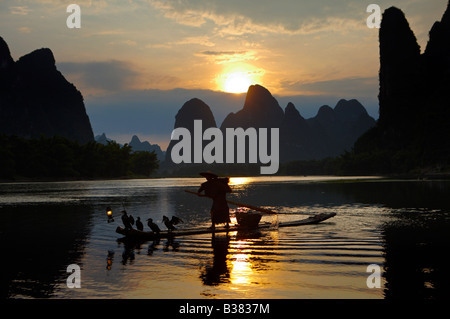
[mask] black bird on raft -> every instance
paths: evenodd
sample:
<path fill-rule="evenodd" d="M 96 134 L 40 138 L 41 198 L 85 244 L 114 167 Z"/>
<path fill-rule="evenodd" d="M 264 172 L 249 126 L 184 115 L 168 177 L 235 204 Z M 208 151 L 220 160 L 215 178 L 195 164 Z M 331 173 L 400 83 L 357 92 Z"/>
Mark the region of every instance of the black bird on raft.
<path fill-rule="evenodd" d="M 122 212 L 122 216 L 121 218 L 123 223 L 125 227 L 125 229 L 132 229 L 132 224 L 131 224 L 129 216 L 128 216 L 126 211 L 124 209 Z"/>
<path fill-rule="evenodd" d="M 181 220 L 181 219 L 175 216 L 174 215 L 171 219 L 167 218 L 169 217 L 163 216 L 163 220 L 162 220 L 170 232 L 177 229 L 173 226 L 178 224 L 184 220 Z"/>
<path fill-rule="evenodd" d="M 138 230 L 143 231 L 143 224 L 140 219 L 140 217 L 137 217 L 136 223 L 136 227 Z"/>
<path fill-rule="evenodd" d="M 147 220 L 147 224 L 152 231 L 157 234 L 159 234 L 161 230 L 160 229 L 158 225 L 153 222 L 152 218 L 150 218 Z"/>
<path fill-rule="evenodd" d="M 131 214 L 128 216 L 130 224 L 133 225 L 134 225 L 135 221 L 133 216 Z"/>

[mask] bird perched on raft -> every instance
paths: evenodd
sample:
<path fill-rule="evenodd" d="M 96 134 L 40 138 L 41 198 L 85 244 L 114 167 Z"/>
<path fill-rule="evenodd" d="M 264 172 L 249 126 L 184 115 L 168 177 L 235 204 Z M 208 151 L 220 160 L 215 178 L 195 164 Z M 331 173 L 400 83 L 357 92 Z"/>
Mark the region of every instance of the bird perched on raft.
<path fill-rule="evenodd" d="M 152 231 L 157 234 L 159 234 L 161 230 L 160 229 L 158 225 L 153 222 L 152 218 L 148 218 L 150 219 L 147 219 L 147 224 Z"/>
<path fill-rule="evenodd" d="M 138 230 L 143 231 L 143 224 L 140 219 L 140 217 L 137 217 L 136 223 L 136 227 Z"/>
<path fill-rule="evenodd" d="M 178 224 L 181 222 L 183 222 L 183 220 L 173 215 L 171 219 L 167 218 L 169 217 L 163 216 L 163 221 L 165 225 L 168 229 L 170 231 L 176 230 L 177 229 L 173 226 Z"/>
<path fill-rule="evenodd" d="M 130 217 L 132 218 L 132 216 L 131 215 L 127 215 L 127 213 L 124 209 L 122 212 L 122 216 L 121 218 L 124 225 L 125 229 L 132 229 L 132 225 Z M 133 222 L 134 224 L 134 221 Z"/>

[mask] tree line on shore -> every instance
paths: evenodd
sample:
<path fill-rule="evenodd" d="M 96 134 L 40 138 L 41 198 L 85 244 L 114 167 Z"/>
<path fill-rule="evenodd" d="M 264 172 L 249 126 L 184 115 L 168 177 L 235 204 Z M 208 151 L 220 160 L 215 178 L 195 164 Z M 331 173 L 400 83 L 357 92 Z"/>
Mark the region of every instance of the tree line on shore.
<path fill-rule="evenodd" d="M 83 144 L 58 136 L 27 139 L 11 135 L 2 134 L 0 138 L 0 179 L 18 179 L 23 178 L 40 179 L 114 178 L 129 177 L 148 177 L 160 167 L 155 152 L 132 152 L 132 148 L 127 144 L 122 146 L 112 140 L 105 145 L 93 141 Z"/>
<path fill-rule="evenodd" d="M 153 176 L 165 177 L 186 176 L 197 176 L 199 171 L 210 170 L 222 175 L 235 176 L 259 176 L 259 164 L 222 164 L 204 165 L 194 164 L 173 166 L 169 169 L 162 163 L 161 168 L 155 152 L 133 152 L 128 143 L 122 146 L 111 140 L 105 145 L 93 141 L 83 144 L 58 136 L 27 139 L 11 135 L 0 135 L 0 179 L 5 180 L 32 179 L 96 179 L 119 178 L 147 178 Z M 420 174 L 425 170 L 432 170 L 436 172 L 436 162 L 425 162 L 416 149 L 404 150 L 400 153 L 371 147 L 371 152 L 359 152 L 357 142 L 355 148 L 339 156 L 316 160 L 293 161 L 282 163 L 276 175 L 375 175 Z M 445 171 L 448 167 L 440 165 L 438 170 Z"/>
<path fill-rule="evenodd" d="M 339 156 L 313 160 L 299 160 L 280 163 L 279 170 L 275 175 L 284 176 L 321 175 L 350 176 L 360 176 L 377 175 L 392 176 L 397 175 L 410 176 L 420 176 L 426 173 L 442 173 L 447 171 L 448 167 L 444 164 L 443 165 L 425 161 L 418 150 L 414 149 L 406 150 L 400 152 L 375 148 L 368 152 L 360 152 L 354 149 L 345 152 Z M 209 170 L 224 176 L 256 176 L 260 175 L 260 164 L 182 164 L 166 167 L 163 162 L 160 172 L 163 176 L 181 177 L 198 176 L 198 172 Z"/>

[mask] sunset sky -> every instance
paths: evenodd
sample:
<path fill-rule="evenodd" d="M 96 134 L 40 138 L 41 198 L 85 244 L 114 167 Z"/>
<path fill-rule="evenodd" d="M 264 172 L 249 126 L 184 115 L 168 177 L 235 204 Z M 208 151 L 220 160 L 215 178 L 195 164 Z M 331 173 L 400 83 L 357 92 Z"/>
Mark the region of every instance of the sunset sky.
<path fill-rule="evenodd" d="M 242 108 L 244 96 L 217 91 L 238 91 L 243 86 L 259 83 L 270 90 L 283 108 L 291 100 L 305 118 L 314 116 L 319 106 L 327 104 L 333 107 L 340 98 L 356 98 L 365 105 L 372 117 L 378 117 L 378 73 L 379 67 L 378 30 L 366 27 L 367 5 L 377 2 L 382 11 L 391 6 L 396 6 L 404 12 L 423 50 L 427 44 L 429 30 L 434 22 L 441 19 L 447 5 L 447 0 L 410 0 L 366 2 L 358 0 L 343 1 L 267 0 L 250 1 L 242 0 L 213 1 L 199 0 L 128 0 L 101 1 L 73 0 L 69 1 L 55 0 L 18 1 L 4 0 L 0 3 L 0 34 L 8 44 L 14 60 L 40 47 L 49 47 L 54 53 L 58 69 L 82 92 L 95 134 L 104 133 L 125 143 L 135 134 L 154 143 L 165 145 L 172 129 L 175 115 L 184 102 L 194 97 L 204 100 L 212 109 L 218 125 L 228 113 Z M 81 6 L 81 29 L 70 29 L 66 27 L 67 7 L 71 2 Z"/>

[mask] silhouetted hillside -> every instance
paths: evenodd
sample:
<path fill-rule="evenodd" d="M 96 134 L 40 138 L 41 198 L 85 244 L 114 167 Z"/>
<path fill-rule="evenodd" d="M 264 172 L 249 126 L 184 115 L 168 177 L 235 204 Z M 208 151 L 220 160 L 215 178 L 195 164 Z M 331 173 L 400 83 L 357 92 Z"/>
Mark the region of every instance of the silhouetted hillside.
<path fill-rule="evenodd" d="M 280 158 L 284 161 L 315 158 L 319 156 L 321 152 L 317 152 L 315 151 L 318 140 L 315 135 L 313 129 L 308 122 L 300 113 L 296 108 L 293 103 L 289 102 L 285 109 L 280 131 Z"/>
<path fill-rule="evenodd" d="M 241 127 L 245 129 L 250 127 L 259 128 L 263 128 L 280 127 L 282 120 L 283 122 L 284 113 L 278 102 L 267 89 L 259 85 L 251 85 L 248 90 L 243 108 L 243 109 L 235 113 L 230 113 L 224 120 L 221 126 L 221 130 L 223 131 L 227 128 L 232 128 Z"/>
<path fill-rule="evenodd" d="M 430 32 L 430 38 L 425 51 L 421 55 L 419 45 L 402 11 L 394 6 L 384 12 L 379 34 L 380 48 L 380 91 L 379 95 L 380 115 L 377 126 L 362 136 L 355 145 L 355 151 L 350 160 L 349 170 L 357 166 L 359 170 L 374 172 L 403 173 L 416 169 L 441 170 L 449 164 L 450 155 L 450 16 L 450 3 L 441 21 L 434 24 Z"/>
<path fill-rule="evenodd" d="M 57 69 L 52 51 L 46 48 L 36 50 L 22 57 L 16 63 L 12 58 L 6 42 L 0 36 L 0 133 L 12 134 L 27 138 L 38 137 L 42 134 L 51 137 L 55 135 L 62 136 L 81 143 L 86 143 L 94 140 L 91 125 L 85 109 L 82 95 L 73 84 L 69 83 Z"/>
<path fill-rule="evenodd" d="M 201 100 L 196 98 L 193 98 L 184 104 L 178 112 L 175 119 L 174 129 L 179 128 L 184 128 L 188 129 L 192 137 L 194 137 L 194 120 L 202 120 L 202 130 L 201 135 L 208 128 L 213 127 L 217 127 L 213 114 L 210 109 L 208 105 Z M 169 165 L 172 164 L 171 153 L 173 146 L 179 142 L 175 140 L 171 140 L 167 149 L 166 153 L 166 157 L 165 164 Z M 192 140 L 191 154 L 194 154 L 194 144 Z M 207 142 L 203 142 L 203 146 L 209 143 Z"/>
<path fill-rule="evenodd" d="M 316 116 L 308 120 L 308 122 L 314 134 L 310 138 L 313 145 L 313 151 L 316 156 L 303 159 L 318 159 L 337 156 L 341 154 L 345 151 L 350 151 L 356 141 L 360 136 L 371 128 L 375 126 L 376 122 L 373 118 L 369 116 L 366 110 L 361 103 L 354 99 L 348 101 L 342 99 L 335 105 L 334 109 L 326 105 L 320 108 Z"/>
<path fill-rule="evenodd" d="M 111 139 L 107 137 L 105 133 L 103 133 L 100 135 L 95 136 L 95 141 L 100 144 L 105 145 L 107 145 L 109 141 L 110 142 L 112 141 Z"/>
<path fill-rule="evenodd" d="M 226 129 L 242 127 L 243 129 L 252 128 L 268 128 L 269 137 L 270 139 L 270 128 L 279 128 L 280 138 L 280 161 L 284 162 L 296 160 L 314 160 L 341 155 L 345 150 L 349 151 L 359 136 L 375 125 L 375 120 L 369 116 L 364 107 L 357 100 L 340 100 L 334 109 L 328 106 L 322 106 L 315 117 L 308 120 L 302 117 L 300 113 L 293 104 L 289 103 L 284 111 L 276 100 L 267 89 L 259 85 L 253 85 L 249 87 L 243 108 L 239 112 L 229 114 L 225 119 L 220 127 L 224 141 L 224 164 L 226 160 Z M 214 118 L 208 106 L 198 99 L 194 99 L 185 103 L 177 114 L 174 128 L 185 127 L 193 134 L 193 124 L 195 119 L 203 119 L 203 130 L 209 127 L 217 127 Z M 166 164 L 171 163 L 171 148 L 179 141 L 171 141 L 166 153 Z M 246 158 L 248 164 L 248 145 L 247 143 Z M 235 141 L 235 155 L 237 154 Z M 209 144 L 207 140 L 203 145 Z"/>
<path fill-rule="evenodd" d="M 350 150 L 359 136 L 375 125 L 375 120 L 369 116 L 364 107 L 357 100 L 340 100 L 334 109 L 328 106 L 322 106 L 315 117 L 308 119 L 304 119 L 293 103 L 289 103 L 284 112 L 276 100 L 267 89 L 259 85 L 254 85 L 249 87 L 243 109 L 235 113 L 229 114 L 222 124 L 220 129 L 224 132 L 227 127 L 233 128 L 240 127 L 246 128 L 250 127 L 261 128 L 280 128 L 280 162 L 295 160 L 305 160 L 320 159 L 340 155 L 346 150 Z"/>
<path fill-rule="evenodd" d="M 155 152 L 156 156 L 159 161 L 164 161 L 165 159 L 165 152 L 162 151 L 159 145 L 155 144 L 151 144 L 147 141 L 145 141 L 141 142 L 138 136 L 134 135 L 133 136 L 129 144 L 129 145 L 132 149 L 133 152 L 143 152 L 141 151 L 148 152 Z"/>
<path fill-rule="evenodd" d="M 128 144 L 131 148 L 131 152 L 154 152 L 160 162 L 163 162 L 165 159 L 165 151 L 162 151 L 160 146 L 157 144 L 152 144 L 147 141 L 141 141 L 137 135 L 133 135 L 132 139 Z M 107 137 L 105 133 L 101 133 L 103 134 L 95 136 L 95 141 L 100 144 L 104 145 L 108 145 L 109 142 L 117 142 Z M 124 146 L 122 145 L 119 143 L 120 146 Z"/>

